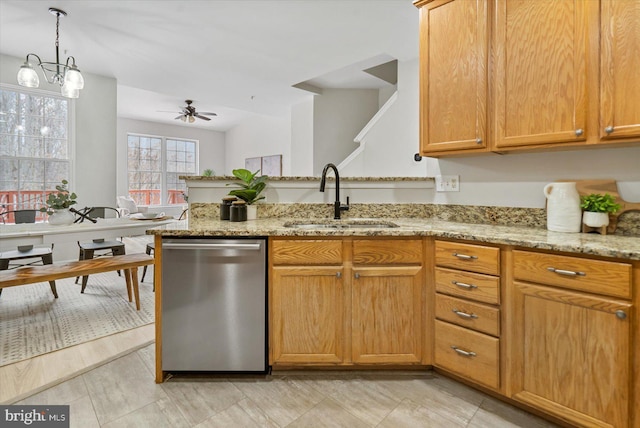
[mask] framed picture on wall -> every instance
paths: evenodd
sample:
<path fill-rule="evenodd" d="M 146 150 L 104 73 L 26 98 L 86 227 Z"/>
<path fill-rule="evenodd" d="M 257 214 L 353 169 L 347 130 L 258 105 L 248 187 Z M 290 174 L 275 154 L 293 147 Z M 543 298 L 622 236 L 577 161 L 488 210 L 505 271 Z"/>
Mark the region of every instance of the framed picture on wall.
<path fill-rule="evenodd" d="M 270 176 L 282 176 L 282 155 L 273 155 L 271 156 L 266 156 L 262 157 L 262 174 Z"/>
<path fill-rule="evenodd" d="M 245 168 L 253 173 L 254 172 L 262 169 L 262 158 L 260 157 L 254 157 L 252 158 L 246 158 L 245 161 Z"/>

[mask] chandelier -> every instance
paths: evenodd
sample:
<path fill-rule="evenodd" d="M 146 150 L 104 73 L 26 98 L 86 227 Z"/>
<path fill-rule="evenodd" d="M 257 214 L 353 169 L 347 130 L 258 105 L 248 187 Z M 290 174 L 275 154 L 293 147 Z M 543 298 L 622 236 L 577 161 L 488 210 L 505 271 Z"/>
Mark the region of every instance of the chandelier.
<path fill-rule="evenodd" d="M 37 88 L 39 85 L 39 78 L 34 68 L 29 61 L 29 56 L 37 58 L 38 64 L 47 82 L 51 84 L 58 83 L 61 87 L 61 94 L 68 98 L 79 98 L 79 92 L 84 86 L 84 80 L 80 71 L 77 67 L 73 56 L 69 56 L 64 64 L 59 61 L 59 28 L 60 16 L 67 16 L 66 12 L 60 9 L 54 8 L 49 8 L 49 12 L 56 16 L 56 37 L 55 44 L 56 62 L 43 62 L 37 54 L 29 53 L 26 57 L 25 63 L 21 66 L 17 75 L 17 80 L 19 85 L 31 88 Z"/>

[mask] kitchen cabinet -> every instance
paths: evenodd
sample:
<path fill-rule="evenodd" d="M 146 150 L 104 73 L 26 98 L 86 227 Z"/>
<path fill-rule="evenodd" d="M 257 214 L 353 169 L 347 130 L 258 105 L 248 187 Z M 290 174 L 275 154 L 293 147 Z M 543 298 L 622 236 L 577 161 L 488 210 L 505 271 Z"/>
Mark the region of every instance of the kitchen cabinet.
<path fill-rule="evenodd" d="M 631 300 L 606 296 L 614 294 L 631 297 L 632 268 L 630 264 L 524 251 L 513 251 L 513 329 L 509 339 L 511 346 L 511 398 L 532 406 L 577 426 L 631 427 L 631 407 L 634 403 L 631 378 L 634 358 L 632 328 L 633 304 Z M 609 283 L 624 286 L 618 291 L 604 281 L 607 272 L 611 274 Z"/>
<path fill-rule="evenodd" d="M 270 275 L 271 363 L 276 366 L 384 364 L 422 364 L 424 340 L 424 265 L 423 240 L 395 238 L 375 239 L 354 239 L 346 237 L 338 239 L 272 239 L 270 255 L 272 262 Z"/>
<path fill-rule="evenodd" d="M 600 112 L 599 135 L 605 142 L 640 137 L 640 72 L 640 58 L 637 53 L 640 49 L 640 1 L 601 0 L 601 25 L 600 98 Z"/>
<path fill-rule="evenodd" d="M 341 240 L 271 240 L 271 261 L 269 305 L 270 309 L 270 364 L 341 364 L 344 359 L 344 340 L 345 336 L 344 315 L 345 288 L 344 284 L 343 249 Z"/>
<path fill-rule="evenodd" d="M 531 150 L 544 150 L 634 144 L 640 135 L 640 60 L 636 54 L 640 49 L 640 0 L 567 0 L 545 1 L 500 0 L 473 1 L 419 0 L 414 2 L 420 9 L 420 26 L 421 154 L 434 157 L 472 154 L 489 151 L 503 153 Z M 479 145 L 474 147 L 474 132 Z"/>
<path fill-rule="evenodd" d="M 501 335 L 500 322 L 501 311 L 500 260 L 500 248 L 467 243 L 436 240 L 434 254 L 436 267 L 434 272 L 435 292 L 435 344 L 434 365 L 457 375 L 495 390 L 501 390 L 500 364 Z"/>
<path fill-rule="evenodd" d="M 594 8 L 589 8 L 585 0 L 530 1 L 510 0 L 496 1 L 496 20 L 494 29 L 495 65 L 495 149 L 586 141 L 588 100 L 587 83 L 588 44 L 590 15 Z"/>
<path fill-rule="evenodd" d="M 412 240 L 353 240 L 352 321 L 352 361 L 357 364 L 371 364 L 375 363 L 388 364 L 420 364 L 422 358 L 423 316 L 423 297 L 424 279 L 422 239 Z"/>
<path fill-rule="evenodd" d="M 487 118 L 488 52 L 489 39 L 487 1 L 448 0 L 428 2 L 420 9 L 420 36 L 421 48 L 420 52 L 421 116 L 421 154 L 427 156 L 435 153 L 457 151 L 473 152 L 486 151 L 488 141 L 486 132 Z"/>

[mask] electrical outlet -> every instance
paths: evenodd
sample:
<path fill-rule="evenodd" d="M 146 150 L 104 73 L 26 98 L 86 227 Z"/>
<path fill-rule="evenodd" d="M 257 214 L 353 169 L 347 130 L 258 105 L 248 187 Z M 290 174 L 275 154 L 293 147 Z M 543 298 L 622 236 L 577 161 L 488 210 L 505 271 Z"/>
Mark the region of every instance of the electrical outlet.
<path fill-rule="evenodd" d="M 435 178 L 436 192 L 459 192 L 460 188 L 459 179 L 459 175 L 443 175 L 441 176 L 436 176 Z"/>

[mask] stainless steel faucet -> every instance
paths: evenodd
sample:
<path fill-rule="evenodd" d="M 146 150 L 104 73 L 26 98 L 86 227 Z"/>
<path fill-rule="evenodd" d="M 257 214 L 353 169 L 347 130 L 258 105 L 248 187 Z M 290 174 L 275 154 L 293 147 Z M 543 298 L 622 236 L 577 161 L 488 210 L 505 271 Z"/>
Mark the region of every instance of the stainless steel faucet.
<path fill-rule="evenodd" d="M 349 197 L 347 197 L 347 201 L 346 205 L 342 205 L 340 201 L 340 183 L 338 169 L 333 163 L 329 163 L 325 165 L 323 170 L 322 175 L 320 186 L 320 192 L 324 192 L 325 190 L 326 175 L 329 169 L 329 168 L 333 169 L 335 175 L 336 185 L 336 198 L 334 204 L 334 219 L 341 219 L 341 211 L 349 210 Z"/>

